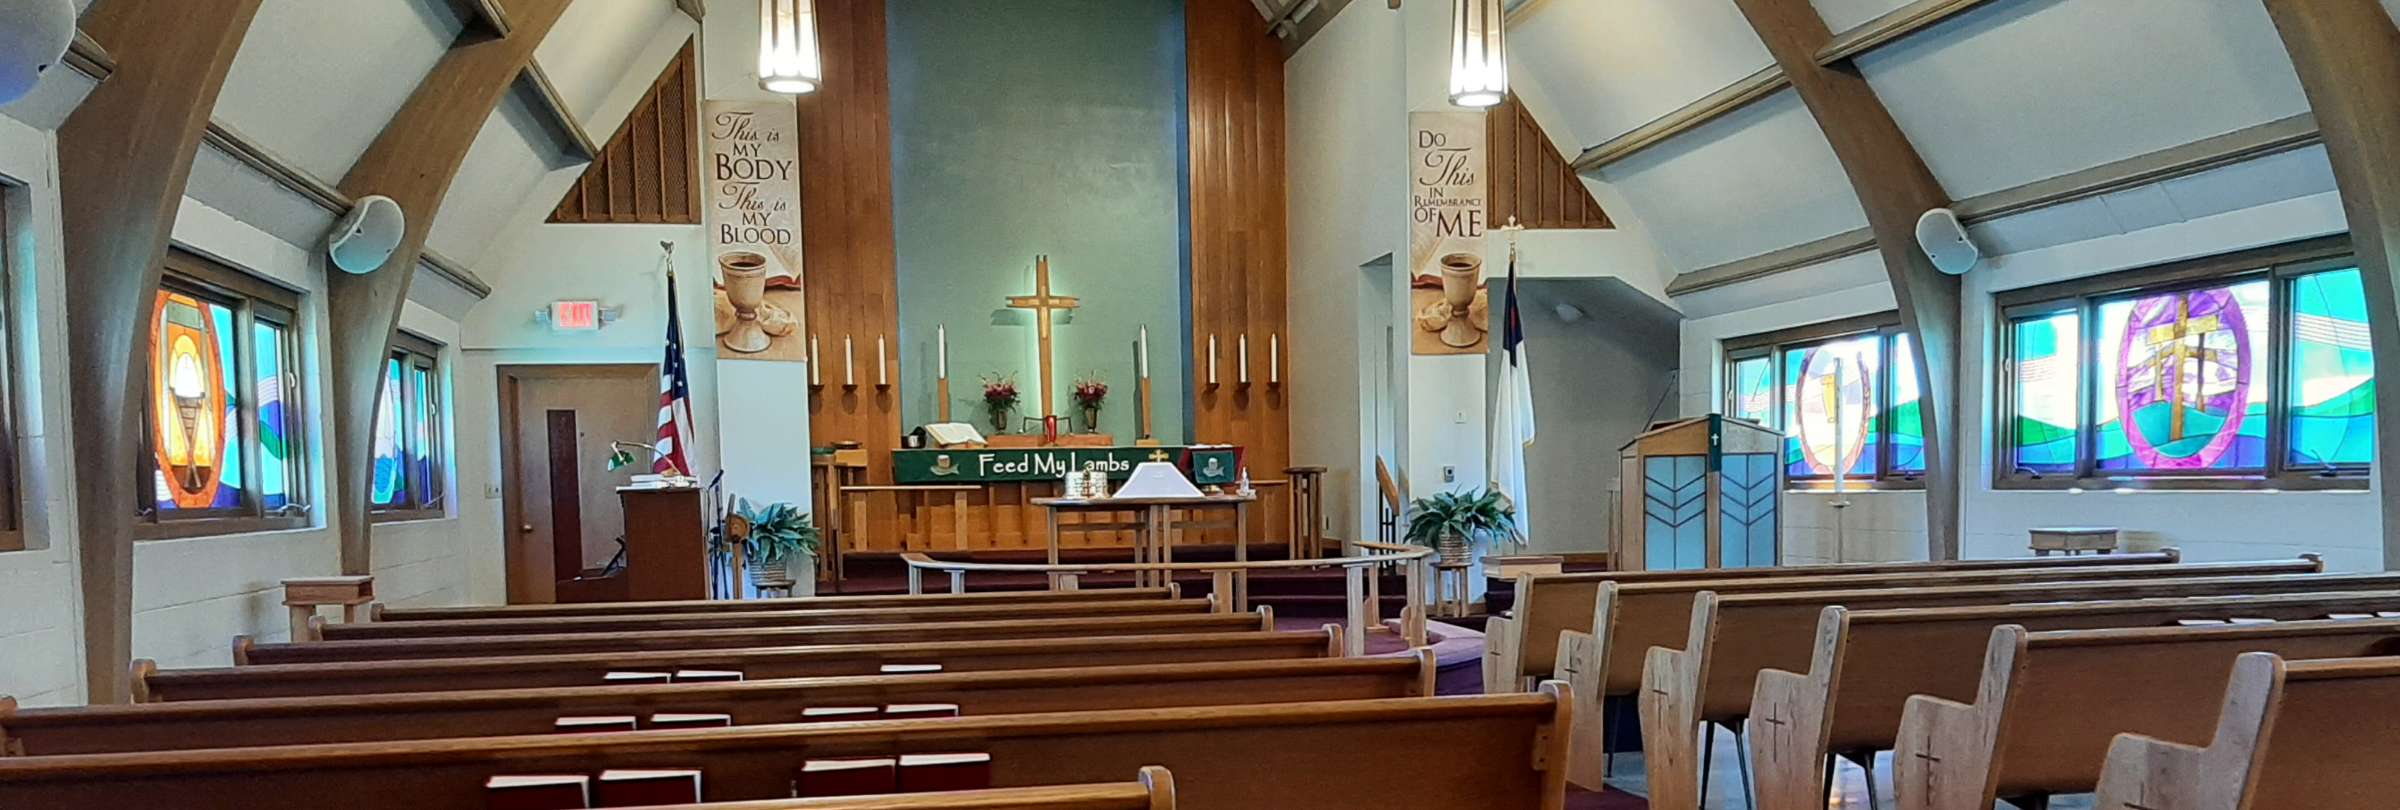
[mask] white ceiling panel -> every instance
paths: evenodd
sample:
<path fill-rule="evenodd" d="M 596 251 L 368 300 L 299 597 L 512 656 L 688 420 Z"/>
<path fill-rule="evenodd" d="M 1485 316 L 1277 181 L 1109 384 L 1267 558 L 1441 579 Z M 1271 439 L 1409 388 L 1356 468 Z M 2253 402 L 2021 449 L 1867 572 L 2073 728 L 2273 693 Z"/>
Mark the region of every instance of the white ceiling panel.
<path fill-rule="evenodd" d="M 2258 158 L 2179 178 L 1977 223 L 1969 230 L 1988 255 L 2006 255 L 2175 224 L 2336 191 L 2335 182 L 2323 147 L 2310 147 Z"/>
<path fill-rule="evenodd" d="M 1852 230 L 1865 224 L 1863 212 L 1829 145 L 1796 94 L 1783 92 L 1605 169 L 1600 179 L 1632 202 L 1660 249 L 1677 271 L 1683 272 L 1757 255 Z"/>
<path fill-rule="evenodd" d="M 536 59 L 580 123 L 591 125 L 594 113 L 633 63 L 633 59 L 677 11 L 672 3 L 656 0 L 583 0 L 572 3 L 536 50 Z"/>
<path fill-rule="evenodd" d="M 2308 105 L 2272 25 L 2260 3 L 2223 0 L 2107 0 L 2100 2 L 2022 0 L 1988 6 L 1861 59 L 1859 66 L 1952 196 L 1962 198 L 2048 178 L 2305 112 Z"/>
<path fill-rule="evenodd" d="M 310 199 L 292 191 L 211 145 L 203 145 L 196 154 L 185 195 L 295 246 L 314 247 L 334 227 L 333 214 Z"/>
<path fill-rule="evenodd" d="M 1854 28 L 1870 20 L 1908 4 L 1911 0 L 1810 0 L 1832 30 L 1837 33 Z"/>
<path fill-rule="evenodd" d="M 265 0 L 237 55 L 215 109 L 215 116 L 257 140 L 261 145 L 295 165 L 329 181 L 339 181 L 459 35 L 457 19 L 421 0 Z"/>
<path fill-rule="evenodd" d="M 1731 0 L 1548 0 L 1510 28 L 1511 69 L 1538 75 L 1562 115 L 1544 125 L 1567 128 L 1585 147 L 1608 139 L 1704 97 L 1771 64 L 1772 59 Z"/>
<path fill-rule="evenodd" d="M 484 125 L 447 194 L 428 236 L 428 244 L 445 256 L 474 268 L 493 241 L 515 220 L 528 192 L 538 186 L 545 175 L 559 167 L 554 143 L 534 113 L 517 94 L 510 94 Z"/>

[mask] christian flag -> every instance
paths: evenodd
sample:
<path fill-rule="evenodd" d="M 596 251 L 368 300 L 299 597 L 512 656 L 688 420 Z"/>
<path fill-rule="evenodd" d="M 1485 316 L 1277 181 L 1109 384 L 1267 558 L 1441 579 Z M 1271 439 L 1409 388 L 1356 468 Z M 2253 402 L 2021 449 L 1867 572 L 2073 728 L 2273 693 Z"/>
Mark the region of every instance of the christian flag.
<path fill-rule="evenodd" d="M 1535 439 L 1535 421 L 1530 383 L 1530 369 L 1525 346 L 1517 284 L 1516 258 L 1512 248 L 1508 272 L 1500 344 L 1502 355 L 1490 427 L 1488 467 L 1492 486 L 1514 507 L 1516 524 L 1521 532 L 1529 533 L 1526 455 Z"/>
<path fill-rule="evenodd" d="M 657 449 L 653 473 L 675 475 L 693 475 L 685 448 L 687 438 L 692 432 L 689 383 L 678 308 L 676 301 L 675 276 L 670 253 L 668 260 L 666 293 L 667 321 L 663 359 L 660 368 L 661 394 L 655 445 Z"/>

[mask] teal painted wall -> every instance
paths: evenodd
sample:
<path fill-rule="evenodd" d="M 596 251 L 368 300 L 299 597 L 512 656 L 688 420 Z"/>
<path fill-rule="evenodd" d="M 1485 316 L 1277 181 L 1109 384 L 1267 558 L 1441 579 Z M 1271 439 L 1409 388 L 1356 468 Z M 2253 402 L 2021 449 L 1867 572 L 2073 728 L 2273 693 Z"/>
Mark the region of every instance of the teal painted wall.
<path fill-rule="evenodd" d="M 979 374 L 1014 372 L 1023 394 L 1018 414 L 1039 415 L 1037 353 L 1033 316 L 1004 307 L 1004 298 L 1033 291 L 1035 254 L 1051 256 L 1052 293 L 1081 297 L 1082 309 L 1056 318 L 1057 410 L 1081 426 L 1069 392 L 1076 377 L 1097 372 L 1112 387 L 1101 426 L 1126 443 L 1137 435 L 1133 344 L 1139 327 L 1149 326 L 1156 436 L 1172 442 L 1185 437 L 1185 200 L 1185 61 L 1183 0 L 891 0 L 888 6 L 899 308 L 904 428 L 934 420 L 935 327 L 948 324 L 954 419 L 988 427 L 981 404 Z"/>

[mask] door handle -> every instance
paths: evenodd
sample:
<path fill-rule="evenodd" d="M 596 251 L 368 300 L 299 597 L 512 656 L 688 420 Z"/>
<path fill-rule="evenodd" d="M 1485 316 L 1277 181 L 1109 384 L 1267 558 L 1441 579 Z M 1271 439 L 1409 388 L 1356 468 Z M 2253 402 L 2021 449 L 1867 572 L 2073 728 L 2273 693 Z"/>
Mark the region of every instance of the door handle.
<path fill-rule="evenodd" d="M 535 532 L 535 526 L 531 524 L 525 524 L 520 527 L 520 532 L 528 534 Z"/>

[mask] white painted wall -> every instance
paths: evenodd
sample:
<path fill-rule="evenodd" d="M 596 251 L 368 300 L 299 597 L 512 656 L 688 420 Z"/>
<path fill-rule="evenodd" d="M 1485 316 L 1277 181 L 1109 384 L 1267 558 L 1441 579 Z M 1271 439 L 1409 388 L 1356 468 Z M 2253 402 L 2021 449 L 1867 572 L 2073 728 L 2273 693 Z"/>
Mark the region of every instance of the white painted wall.
<path fill-rule="evenodd" d="M 0 260 L 8 272 L 7 311 L 19 324 L 12 383 L 23 398 L 15 435 L 22 457 L 19 478 L 24 484 L 25 524 L 29 550 L 0 554 L 0 650 L 0 694 L 14 694 L 24 706 L 61 705 L 83 702 L 83 673 L 74 500 L 67 464 L 74 458 L 64 381 L 45 381 L 39 369 L 65 367 L 64 323 L 58 316 L 43 317 L 41 301 L 57 302 L 64 287 L 64 263 L 53 135 L 0 116 L 0 206 L 4 206 L 6 228 Z"/>

